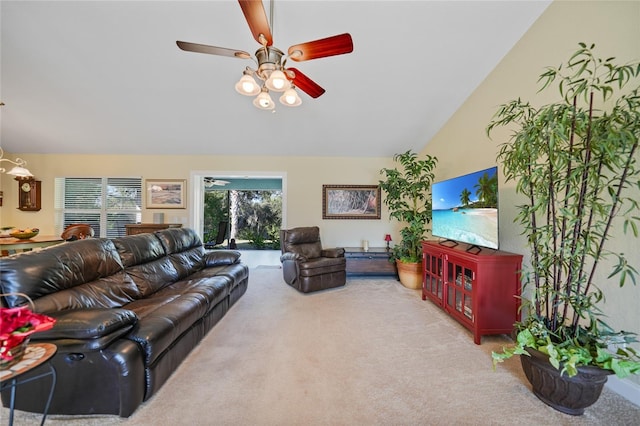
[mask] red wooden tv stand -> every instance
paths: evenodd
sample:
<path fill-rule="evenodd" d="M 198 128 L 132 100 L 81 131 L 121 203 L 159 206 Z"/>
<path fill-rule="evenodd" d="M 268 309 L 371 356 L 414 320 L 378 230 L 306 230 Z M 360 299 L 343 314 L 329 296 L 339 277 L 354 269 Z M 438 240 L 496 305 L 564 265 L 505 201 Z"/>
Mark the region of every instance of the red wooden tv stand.
<path fill-rule="evenodd" d="M 522 259 L 521 255 L 485 248 L 478 250 L 467 250 L 471 247 L 466 244 L 460 244 L 454 247 L 443 245 L 435 241 L 424 241 L 422 245 L 423 249 L 423 279 L 422 300 L 428 298 L 463 325 L 473 332 L 474 343 L 480 344 L 482 335 L 511 334 L 515 322 L 521 320 L 519 311 L 521 290 L 520 275 Z"/>

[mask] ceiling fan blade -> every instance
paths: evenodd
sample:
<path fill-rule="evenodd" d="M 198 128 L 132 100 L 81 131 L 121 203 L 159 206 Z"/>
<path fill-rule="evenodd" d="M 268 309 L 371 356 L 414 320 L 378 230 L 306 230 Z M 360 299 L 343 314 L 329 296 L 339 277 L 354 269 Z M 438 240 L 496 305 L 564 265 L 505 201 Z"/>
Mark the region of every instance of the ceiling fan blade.
<path fill-rule="evenodd" d="M 263 35 L 267 46 L 272 46 L 272 37 L 266 13 L 263 4 L 261 0 L 238 0 L 245 17 L 255 40 L 262 45 L 264 41 L 260 39 Z"/>
<path fill-rule="evenodd" d="M 292 81 L 295 86 L 306 93 L 313 98 L 317 98 L 325 93 L 325 89 L 320 86 L 297 69 L 295 68 L 288 68 L 287 71 L 293 71 L 295 77 L 291 78 L 290 73 L 286 73 L 287 77 Z"/>
<path fill-rule="evenodd" d="M 210 177 L 205 177 L 204 180 L 203 178 L 205 187 L 209 188 L 213 186 L 225 186 L 232 182 L 228 181 L 219 179 L 215 179 Z"/>
<path fill-rule="evenodd" d="M 322 39 L 294 45 L 288 49 L 288 54 L 292 60 L 299 62 L 319 58 L 350 53 L 353 51 L 353 42 L 349 33 L 342 34 Z"/>
<path fill-rule="evenodd" d="M 187 51 L 199 53 L 233 57 L 244 59 L 248 59 L 252 56 L 245 51 L 230 49 L 207 45 L 187 42 L 181 41 L 176 41 L 177 46 L 182 50 Z"/>

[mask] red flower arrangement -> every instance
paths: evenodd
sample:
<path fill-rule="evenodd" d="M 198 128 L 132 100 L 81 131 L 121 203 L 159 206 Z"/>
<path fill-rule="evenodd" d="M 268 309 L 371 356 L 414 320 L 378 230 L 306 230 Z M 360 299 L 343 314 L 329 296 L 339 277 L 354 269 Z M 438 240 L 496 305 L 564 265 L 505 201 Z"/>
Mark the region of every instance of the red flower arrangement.
<path fill-rule="evenodd" d="M 37 332 L 47 330 L 52 328 L 56 320 L 45 315 L 35 313 L 29 310 L 27 306 L 12 308 L 0 308 L 0 364 L 4 364 L 15 360 L 16 355 L 22 355 L 23 351 L 15 350 L 28 340 L 30 335 Z"/>

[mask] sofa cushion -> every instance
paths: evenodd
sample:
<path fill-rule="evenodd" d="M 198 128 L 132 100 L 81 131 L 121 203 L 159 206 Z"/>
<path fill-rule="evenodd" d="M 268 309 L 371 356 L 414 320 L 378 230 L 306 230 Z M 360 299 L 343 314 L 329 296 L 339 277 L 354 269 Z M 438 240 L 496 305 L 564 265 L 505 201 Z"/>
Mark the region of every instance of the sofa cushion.
<path fill-rule="evenodd" d="M 115 274 L 67 289 L 52 293 L 35 300 L 34 302 L 36 310 L 43 313 L 53 313 L 58 311 L 69 310 L 107 308 L 119 308 L 128 303 L 141 297 L 141 293 L 130 277 L 124 271 L 120 271 Z"/>
<path fill-rule="evenodd" d="M 193 229 L 187 228 L 169 228 L 164 230 L 158 231 L 155 234 L 162 244 L 171 262 L 178 274 L 178 279 L 182 279 L 200 270 L 204 267 L 204 247 L 198 235 Z"/>
<path fill-rule="evenodd" d="M 133 266 L 126 269 L 126 272 L 131 278 L 140 291 L 143 297 L 147 297 L 178 280 L 177 272 L 167 257 L 164 257 L 155 261 L 144 264 Z"/>
<path fill-rule="evenodd" d="M 111 334 L 117 331 L 137 323 L 137 317 L 133 311 L 122 309 L 82 309 L 80 310 L 69 310 L 57 313 L 52 315 L 56 320 L 55 326 L 51 329 L 33 334 L 33 339 L 37 340 L 60 339 L 64 338 L 81 339 L 91 339 Z"/>
<path fill-rule="evenodd" d="M 171 291 L 181 294 L 187 294 L 194 293 L 199 294 L 205 297 L 208 304 L 207 313 L 229 294 L 232 284 L 229 277 L 225 275 L 212 274 L 203 276 L 198 273 L 185 280 L 178 281 L 171 286 Z"/>
<path fill-rule="evenodd" d="M 137 289 L 122 273 L 123 267 L 113 242 L 107 239 L 94 238 L 64 243 L 44 249 L 3 258 L 1 272 L 1 292 L 5 294 L 10 293 L 24 293 L 36 303 L 36 311 L 48 313 L 56 310 L 99 307 L 118 307 L 139 296 Z M 19 296 L 10 295 L 3 297 L 7 306 L 14 306 L 25 303 L 25 299 Z"/>
<path fill-rule="evenodd" d="M 119 237 L 112 240 L 122 260 L 126 273 L 133 281 L 139 290 L 142 297 L 146 297 L 154 293 L 179 279 L 179 275 L 172 262 L 167 256 L 163 244 L 152 234 L 138 234 L 138 235 Z"/>
<path fill-rule="evenodd" d="M 208 296 L 200 292 L 188 292 L 182 293 L 183 288 L 178 288 L 173 285 L 161 290 L 146 298 L 135 301 L 125 307 L 135 312 L 139 319 L 136 325 L 126 337 L 136 342 L 142 350 L 145 366 L 149 366 L 186 332 L 196 323 L 202 319 L 209 310 Z M 224 293 L 230 284 L 225 283 L 220 290 Z"/>
<path fill-rule="evenodd" d="M 307 277 L 325 274 L 335 272 L 345 272 L 346 259 L 341 257 L 342 258 L 321 258 L 313 259 L 299 263 L 299 273 L 301 277 Z"/>
<path fill-rule="evenodd" d="M 129 325 L 116 330 L 111 333 L 97 337 L 88 339 L 61 338 L 57 339 L 41 339 L 44 341 L 55 344 L 57 347 L 57 354 L 74 354 L 74 359 L 83 359 L 84 355 L 88 352 L 100 351 L 109 348 L 109 346 L 120 341 L 127 340 L 123 337 L 132 330 L 133 325 Z M 82 358 L 75 358 L 75 355 L 78 355 Z M 34 338 L 31 340 L 40 340 L 38 339 Z"/>
<path fill-rule="evenodd" d="M 312 227 L 302 227 L 290 229 L 283 233 L 283 240 L 281 241 L 283 253 L 290 252 L 296 253 L 307 259 L 313 259 L 321 256 L 322 248 L 319 231 L 319 227 L 314 226 Z"/>
<path fill-rule="evenodd" d="M 125 268 L 150 262 L 161 258 L 166 254 L 163 246 L 159 240 L 152 234 L 142 234 L 120 237 L 113 239 L 114 244 Z"/>
<path fill-rule="evenodd" d="M 190 276 L 189 279 L 196 279 L 219 276 L 220 277 L 228 277 L 231 281 L 232 288 L 236 286 L 248 278 L 249 272 L 249 268 L 240 262 L 232 264 L 215 266 L 206 268 Z"/>

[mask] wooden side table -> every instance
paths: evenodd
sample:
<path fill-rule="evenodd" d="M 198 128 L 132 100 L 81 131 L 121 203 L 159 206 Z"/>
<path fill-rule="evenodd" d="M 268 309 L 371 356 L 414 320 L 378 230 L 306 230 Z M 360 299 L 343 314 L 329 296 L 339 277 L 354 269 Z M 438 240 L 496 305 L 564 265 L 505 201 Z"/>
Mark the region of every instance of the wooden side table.
<path fill-rule="evenodd" d="M 395 264 L 389 261 L 390 255 L 390 251 L 383 247 L 370 247 L 368 251 L 358 247 L 345 247 L 346 269 L 347 275 L 372 275 L 393 276 L 397 277 L 397 272 Z"/>
<path fill-rule="evenodd" d="M 23 251 L 29 251 L 37 248 L 41 248 L 65 242 L 60 236 L 44 235 L 38 235 L 30 239 L 25 240 L 9 237 L 0 237 L 0 250 L 1 256 L 8 256 L 8 255 Z"/>
<path fill-rule="evenodd" d="M 145 233 L 152 233 L 156 231 L 171 228 L 178 228 L 182 226 L 182 224 L 176 224 L 178 223 L 170 224 L 163 224 L 143 223 L 138 224 L 125 224 L 126 235 L 135 235 Z"/>
<path fill-rule="evenodd" d="M 43 411 L 43 415 L 41 425 L 45 422 L 49 407 L 51 403 L 56 384 L 56 372 L 53 366 L 48 362 L 58 349 L 54 344 L 46 343 L 34 343 L 27 346 L 22 360 L 5 370 L 0 370 L 0 392 L 11 388 L 9 426 L 13 425 L 14 412 L 16 392 L 16 387 L 23 384 L 49 376 L 53 378 L 48 398 Z M 50 371 L 20 380 L 20 376 L 46 362 Z"/>

